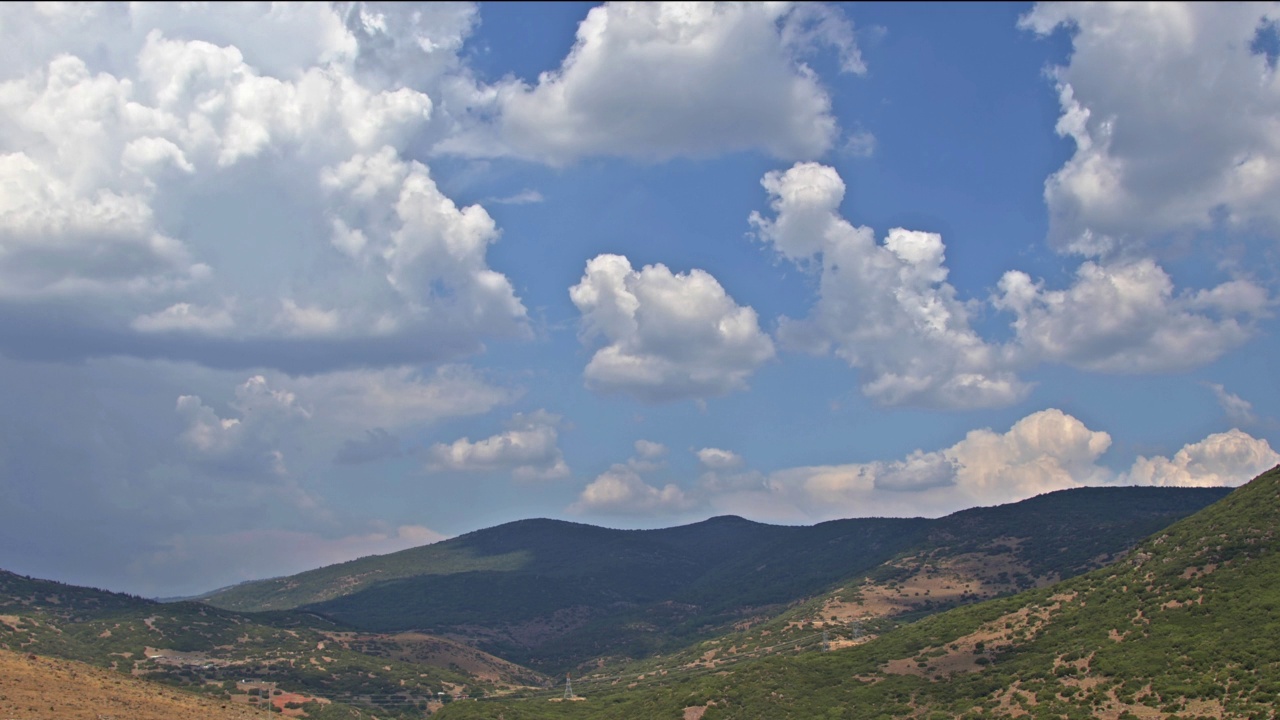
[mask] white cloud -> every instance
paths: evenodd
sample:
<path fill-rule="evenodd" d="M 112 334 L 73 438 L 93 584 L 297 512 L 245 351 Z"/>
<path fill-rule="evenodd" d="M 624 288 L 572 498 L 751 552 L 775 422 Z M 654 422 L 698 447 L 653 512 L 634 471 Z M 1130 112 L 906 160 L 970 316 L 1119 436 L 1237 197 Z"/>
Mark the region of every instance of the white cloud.
<path fill-rule="evenodd" d="M 819 272 L 819 296 L 807 319 L 781 318 L 778 337 L 788 347 L 820 353 L 833 352 L 861 372 L 862 392 L 882 404 L 961 408 L 1007 405 L 1025 396 L 1029 388 L 1014 372 L 1042 362 L 1057 362 L 1095 371 L 1137 373 L 1180 371 L 1207 364 L 1252 337 L 1257 320 L 1270 316 L 1274 301 L 1263 287 L 1246 279 L 1232 279 L 1205 290 L 1176 292 L 1171 278 L 1151 258 L 1082 262 L 1071 287 L 1050 291 L 1023 271 L 1006 271 L 990 306 L 1013 315 L 1014 341 L 1001 346 L 988 343 L 970 326 L 970 313 L 981 301 L 962 302 L 947 279 L 942 238 L 935 234 L 895 228 L 878 244 L 870 227 L 855 227 L 838 213 L 846 187 L 834 169 L 814 163 L 798 163 L 785 172 L 769 172 L 761 182 L 770 195 L 774 218 L 751 214 L 758 237 L 797 265 Z"/>
<path fill-rule="evenodd" d="M 481 472 L 510 471 L 515 479 L 526 480 L 557 479 L 567 477 L 570 471 L 557 444 L 560 420 L 558 416 L 540 410 L 534 413 L 514 415 L 506 432 L 473 442 L 466 437 L 449 444 L 438 443 L 429 448 L 427 469 L 434 472 L 451 471 Z"/>
<path fill-rule="evenodd" d="M 1269 315 L 1270 300 L 1265 289 L 1245 280 L 1232 280 L 1209 290 L 1175 295 L 1172 279 L 1150 259 L 1102 264 L 1089 261 L 1079 266 L 1074 284 L 1066 290 L 1048 291 L 1021 271 L 1009 271 L 1002 277 L 994 306 L 1015 314 L 1016 352 L 1022 362 L 1048 360 L 1096 371 L 1136 373 L 1184 370 L 1209 363 L 1250 338 L 1254 319 Z"/>
<path fill-rule="evenodd" d="M 805 266 L 820 255 L 819 298 L 809 317 L 801 321 L 783 318 L 778 335 L 785 345 L 817 352 L 831 351 L 862 372 L 863 393 L 883 404 L 964 407 L 1004 405 L 1024 396 L 1028 387 L 1000 365 L 997 353 L 970 328 L 968 310 L 946 279 L 943 244 L 939 235 L 893 228 L 882 245 L 877 243 L 871 228 L 851 226 L 838 212 L 846 187 L 834 169 L 814 163 L 798 163 L 786 172 L 769 172 L 762 181 L 776 215 L 772 220 L 754 212 L 750 218 L 761 240 L 772 244 L 783 256 Z"/>
<path fill-rule="evenodd" d="M 780 158 L 816 157 L 830 149 L 838 133 L 829 95 L 801 59 L 821 45 L 835 49 L 845 72 L 865 73 L 850 22 L 836 9 L 815 3 L 612 3 L 593 8 L 578 28 L 574 46 L 557 71 L 543 73 L 533 85 L 512 79 L 488 88 L 482 113 L 494 118 L 440 144 L 439 149 L 473 155 L 512 155 L 561 164 L 586 155 L 619 155 L 653 160 L 682 155 L 700 156 L 758 148 Z"/>
<path fill-rule="evenodd" d="M 515 398 L 513 391 L 492 385 L 467 366 L 444 366 L 425 376 L 409 368 L 345 371 L 298 378 L 254 375 L 238 386 L 228 405 L 234 412 L 224 417 L 195 394 L 179 397 L 176 410 L 187 423 L 178 440 L 196 466 L 219 471 L 229 477 L 240 473 L 249 478 L 265 476 L 282 477 L 288 475 L 283 448 L 307 444 L 341 444 L 334 460 L 341 464 L 371 462 L 400 454 L 400 441 L 390 430 L 433 423 L 446 418 L 482 414 Z"/>
<path fill-rule="evenodd" d="M 627 464 L 615 464 L 583 489 L 577 501 L 568 508 L 569 512 L 622 515 L 661 515 L 688 509 L 693 503 L 676 484 L 667 484 L 661 488 L 646 484 L 638 470 Z"/>
<path fill-rule="evenodd" d="M 742 465 L 743 461 L 740 455 L 731 451 L 708 447 L 696 451 L 696 455 L 700 464 L 705 468 L 711 470 L 726 470 L 736 468 Z"/>
<path fill-rule="evenodd" d="M 667 447 L 663 444 L 643 439 L 638 439 L 634 444 L 637 457 L 644 460 L 657 460 L 665 456 L 668 451 Z"/>
<path fill-rule="evenodd" d="M 492 384 L 473 368 L 463 365 L 445 365 L 425 374 L 407 366 L 374 370 L 351 370 L 294 378 L 281 378 L 281 382 L 306 399 L 319 417 L 347 428 L 367 429 L 374 427 L 393 429 L 417 424 L 432 423 L 447 418 L 484 414 L 499 405 L 513 401 L 520 394 L 512 389 Z"/>
<path fill-rule="evenodd" d="M 1120 242 L 1139 241 L 1173 230 L 1209 228 L 1218 212 L 1236 229 L 1261 224 L 1273 234 L 1280 230 L 1280 212 L 1273 200 L 1280 191 L 1280 129 L 1275 120 L 1280 108 L 1280 76 L 1253 44 L 1258 31 L 1280 20 L 1280 11 L 1274 3 L 1205 4 L 1195 3 L 1111 4 L 1041 3 L 1020 20 L 1020 26 L 1045 36 L 1064 26 L 1072 32 L 1073 53 L 1067 65 L 1054 69 L 1063 111 L 1056 130 L 1076 143 L 1074 156 L 1045 182 L 1045 196 L 1051 215 L 1051 241 L 1060 248 L 1091 254 L 1109 251 Z"/>
<path fill-rule="evenodd" d="M 236 388 L 235 398 L 229 405 L 239 413 L 239 417 L 219 417 L 214 409 L 204 404 L 199 396 L 185 395 L 178 397 L 175 410 L 187 424 L 178 441 L 189 451 L 189 457 L 203 467 L 219 471 L 222 476 L 243 479 L 252 479 L 270 476 L 283 477 L 288 474 L 283 453 L 279 448 L 281 436 L 294 422 L 310 418 L 311 413 L 299 404 L 294 393 L 271 388 L 265 377 L 258 375 L 250 378 Z"/>
<path fill-rule="evenodd" d="M 1198 442 L 1185 445 L 1173 458 L 1140 456 L 1123 479 L 1129 483 L 1143 485 L 1203 487 L 1210 486 L 1239 486 L 1280 463 L 1280 453 L 1276 453 L 1265 439 L 1255 438 L 1237 429 L 1233 429 L 1228 432 L 1213 434 Z"/>
<path fill-rule="evenodd" d="M 1228 421 L 1236 425 L 1250 425 L 1257 422 L 1257 417 L 1254 413 L 1252 404 L 1235 394 L 1228 392 L 1222 384 L 1206 383 L 1209 388 L 1214 392 L 1215 397 L 1222 408 Z"/>
<path fill-rule="evenodd" d="M 660 263 L 635 271 L 626 257 L 617 255 L 599 255 L 588 262 L 584 278 L 569 291 L 572 300 L 582 314 L 584 340 L 602 336 L 607 344 L 595 352 L 584 373 L 588 388 L 604 392 L 624 392 L 649 402 L 717 396 L 745 388 L 748 376 L 775 354 L 772 342 L 760 329 L 754 309 L 737 305 L 711 274 L 698 270 L 676 274 Z"/>
<path fill-rule="evenodd" d="M 969 507 L 1013 502 L 1050 491 L 1109 482 L 1112 474 L 1096 462 L 1112 443 L 1108 433 L 1090 430 L 1079 420 L 1056 409 L 1047 409 L 1024 417 L 1003 434 L 985 428 L 971 431 L 952 447 L 931 451 L 916 450 L 903 459 L 839 465 L 800 467 L 775 471 L 763 477 L 744 473 L 737 483 L 720 482 L 702 485 L 710 494 L 707 500 L 717 507 L 752 508 L 757 517 L 793 520 L 800 516 L 810 521 L 847 517 L 886 516 L 939 516 Z"/>
<path fill-rule="evenodd" d="M 353 354 L 375 364 L 434 361 L 475 351 L 484 337 L 529 335 L 526 312 L 506 277 L 488 267 L 485 253 L 500 233 L 481 206 L 459 207 L 439 190 L 425 165 L 408 159 L 413 146 L 450 126 L 436 104 L 471 91 L 455 54 L 477 19 L 472 6 L 387 7 L 310 5 L 141 4 L 108 6 L 5 6 L 0 17 L 0 154 L 0 228 L 0 310 L 51 320 L 45 334 L 80 335 L 78 342 L 52 342 L 68 354 L 125 353 L 197 360 L 210 365 L 315 371 L 350 365 Z"/>

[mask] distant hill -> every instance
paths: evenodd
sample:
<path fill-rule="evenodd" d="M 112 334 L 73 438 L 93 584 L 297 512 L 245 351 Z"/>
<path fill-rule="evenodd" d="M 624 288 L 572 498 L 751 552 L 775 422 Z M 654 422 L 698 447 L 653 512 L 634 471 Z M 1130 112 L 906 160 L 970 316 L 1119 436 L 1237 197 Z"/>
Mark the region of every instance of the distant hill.
<path fill-rule="evenodd" d="M 525 520 L 479 531 L 447 541 L 383 556 L 369 557 L 288 577 L 243 584 L 208 595 L 203 601 L 224 608 L 246 610 L 301 608 L 366 631 L 391 632 L 418 630 L 463 638 L 496 655 L 552 673 L 602 658 L 641 658 L 774 617 L 791 605 L 833 592 L 853 597 L 862 583 L 899 586 L 911 574 L 976 557 L 966 593 L 926 597 L 882 616 L 924 613 L 1061 579 L 1103 565 L 1146 535 L 1225 496 L 1224 489 L 1132 488 L 1086 488 L 1052 493 L 1012 505 L 968 510 L 938 520 L 869 518 L 832 521 L 808 527 L 772 526 L 729 516 L 662 530 L 615 530 L 551 520 Z"/>
<path fill-rule="evenodd" d="M 416 712 L 440 705 L 442 697 L 491 693 L 505 687 L 543 684 L 545 677 L 455 641 L 418 634 L 361 633 L 308 612 L 237 613 L 194 602 L 161 603 L 132 596 L 35 579 L 0 571 L 0 650 L 80 661 L 125 674 L 177 686 L 230 703 L 244 703 L 265 693 L 269 684 L 298 706 L 315 699 L 306 716 L 319 719 L 363 717 L 350 706 L 385 707 Z M 64 717 L 23 713 L 13 717 Z"/>
<path fill-rule="evenodd" d="M 1280 682 L 1280 503 L 1280 470 L 1278 466 L 1211 506 L 1148 537 L 1120 562 L 1049 586 L 955 609 L 899 628 L 870 641 L 822 653 L 820 644 L 710 671 L 672 667 L 646 675 L 574 683 L 586 701 L 551 705 L 543 698 L 454 706 L 443 711 L 442 718 L 585 718 L 650 717 L 751 720 L 767 718 L 1117 718 L 1275 718 Z"/>

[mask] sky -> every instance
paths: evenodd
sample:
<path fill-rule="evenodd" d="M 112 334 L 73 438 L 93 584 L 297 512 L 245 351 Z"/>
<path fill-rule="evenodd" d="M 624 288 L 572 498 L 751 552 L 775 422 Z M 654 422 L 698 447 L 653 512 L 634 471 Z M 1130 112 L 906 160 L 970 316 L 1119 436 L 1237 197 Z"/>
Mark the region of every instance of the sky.
<path fill-rule="evenodd" d="M 727 513 L 781 525 L 870 516 L 935 516 L 1083 485 L 1236 486 L 1280 462 L 1280 337 L 1280 4 L 460 4 L 4 3 L 0 8 L 0 569 L 154 597 L 178 596 L 424 544 L 520 518 L 546 517 L 620 528 L 668 527 Z"/>

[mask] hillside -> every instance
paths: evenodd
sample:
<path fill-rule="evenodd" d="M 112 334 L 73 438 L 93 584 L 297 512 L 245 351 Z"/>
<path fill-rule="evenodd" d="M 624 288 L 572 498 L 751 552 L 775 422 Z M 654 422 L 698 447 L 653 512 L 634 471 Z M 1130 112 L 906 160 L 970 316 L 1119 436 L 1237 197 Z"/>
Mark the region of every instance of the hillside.
<path fill-rule="evenodd" d="M 0 571 L 0 649 L 85 662 L 127 675 L 178 686 L 231 703 L 247 702 L 272 687 L 298 706 L 308 702 L 387 706 L 414 711 L 436 706 L 444 696 L 491 693 L 501 689 L 545 682 L 538 674 L 454 641 L 422 635 L 387 635 L 360 633 L 309 613 L 236 613 L 193 602 L 159 603 L 135 597 L 30 578 Z M 337 706 L 315 706 L 306 714 L 334 715 Z"/>
<path fill-rule="evenodd" d="M 230 703 L 185 692 L 74 661 L 60 660 L 0 650 L 0 717 L 21 720 L 51 718 L 62 720 L 99 720 L 103 718 L 128 718 L 132 720 L 170 720 L 174 718 L 200 718 L 208 720 L 249 720 L 262 717 L 263 712 L 247 703 Z"/>
<path fill-rule="evenodd" d="M 491 653 L 552 673 L 604 658 L 642 658 L 774 618 L 798 602 L 816 602 L 809 618 L 788 618 L 797 625 L 834 615 L 846 629 L 854 619 L 917 615 L 1058 580 L 1102 565 L 1149 533 L 1224 496 L 1223 489 L 1087 488 L 1049 494 L 1012 505 L 968 510 L 939 520 L 870 518 L 832 521 L 809 527 L 770 526 L 730 516 L 663 530 L 625 531 L 550 520 L 527 520 L 486 529 L 433 545 L 337 565 L 290 577 L 245 584 L 211 594 L 204 601 L 225 608 L 252 609 L 298 607 L 370 632 L 426 631 L 466 640 Z M 956 578 L 914 592 L 913 577 L 925 574 L 930 582 L 948 573 Z M 877 610 L 855 605 L 872 600 Z"/>
<path fill-rule="evenodd" d="M 1069 718 L 1274 718 L 1280 680 L 1280 537 L 1280 466 L 1231 493 L 1227 498 L 1147 538 L 1120 562 L 1056 584 L 938 614 L 866 642 L 828 652 L 815 649 L 698 673 L 675 669 L 647 676 L 574 683 L 586 701 L 554 705 L 536 699 L 459 705 L 446 709 L 442 718 L 641 717 L 751 720 L 757 718 L 985 718 L 998 717 Z"/>

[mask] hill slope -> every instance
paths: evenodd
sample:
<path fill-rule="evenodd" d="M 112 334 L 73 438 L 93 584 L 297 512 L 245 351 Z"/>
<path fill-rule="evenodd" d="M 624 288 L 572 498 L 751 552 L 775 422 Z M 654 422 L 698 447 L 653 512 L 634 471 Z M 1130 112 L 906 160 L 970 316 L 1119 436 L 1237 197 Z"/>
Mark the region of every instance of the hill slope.
<path fill-rule="evenodd" d="M 1225 499 L 1143 541 L 1124 561 L 1054 585 L 942 613 L 851 648 L 763 660 L 723 669 L 714 674 L 682 672 L 599 684 L 575 683 L 589 700 L 557 706 L 553 716 L 573 718 L 637 717 L 702 718 L 971 718 L 1005 717 L 1104 718 L 1275 717 L 1280 680 L 1280 546 L 1280 467 L 1263 474 Z M 509 719 L 549 717 L 545 701 L 507 702 L 450 707 L 442 718 L 505 717 Z"/>
<path fill-rule="evenodd" d="M 543 676 L 450 640 L 420 635 L 387 635 L 358 633 L 318 616 L 300 612 L 237 613 L 194 602 L 160 603 L 126 595 L 29 578 L 0 570 L 0 649 L 86 662 L 124 674 L 173 684 L 232 702 L 243 702 L 262 693 L 269 683 L 290 694 L 296 704 L 317 699 L 368 705 L 374 700 L 417 708 L 438 704 L 440 695 L 484 693 L 508 686 L 544 683 Z"/>
<path fill-rule="evenodd" d="M 0 718 L 58 718 L 62 720 L 99 720 L 103 718 L 129 718 L 133 720 L 170 720 L 174 718 L 203 718 L 209 720 L 251 720 L 262 717 L 262 711 L 245 703 L 219 701 L 130 677 L 79 662 L 31 656 L 0 649 Z"/>
<path fill-rule="evenodd" d="M 545 671 L 559 671 L 605 656 L 642 657 L 775 616 L 790 604 L 837 590 L 855 596 L 864 581 L 901 590 L 901 580 L 915 572 L 965 560 L 973 569 L 964 592 L 915 598 L 881 614 L 888 616 L 927 612 L 1047 582 L 1097 567 L 1147 534 L 1224 496 L 1223 489 L 1088 488 L 1053 493 L 1012 505 L 968 510 L 939 520 L 870 518 L 833 521 L 809 527 L 770 526 L 729 516 L 664 530 L 624 531 L 549 520 L 520 521 L 386 556 L 370 557 L 293 576 L 238 586 L 209 595 L 205 601 L 220 607 L 246 609 L 300 607 L 368 631 L 425 630 L 465 638 L 490 652 Z"/>

